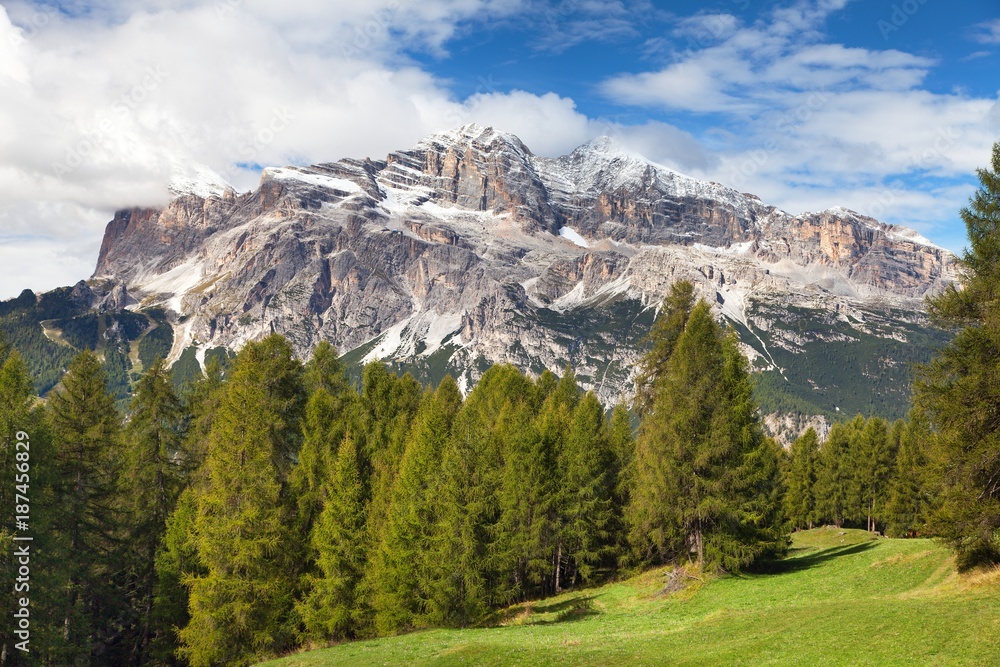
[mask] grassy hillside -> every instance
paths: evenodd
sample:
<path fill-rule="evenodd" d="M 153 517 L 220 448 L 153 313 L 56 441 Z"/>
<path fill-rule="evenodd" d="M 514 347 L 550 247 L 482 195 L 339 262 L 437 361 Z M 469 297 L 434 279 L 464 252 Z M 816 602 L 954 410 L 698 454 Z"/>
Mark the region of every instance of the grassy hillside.
<path fill-rule="evenodd" d="M 494 627 L 462 630 L 436 630 L 371 641 L 350 643 L 265 663 L 270 667 L 319 667 L 393 665 L 973 665 L 1000 665 L 1000 569 L 959 576 L 949 552 L 928 540 L 875 540 L 863 531 L 823 528 L 794 535 L 792 554 L 771 572 L 702 582 L 686 578 L 684 588 L 665 594 L 668 569 L 655 570 L 625 582 L 573 593 L 507 610 Z"/>

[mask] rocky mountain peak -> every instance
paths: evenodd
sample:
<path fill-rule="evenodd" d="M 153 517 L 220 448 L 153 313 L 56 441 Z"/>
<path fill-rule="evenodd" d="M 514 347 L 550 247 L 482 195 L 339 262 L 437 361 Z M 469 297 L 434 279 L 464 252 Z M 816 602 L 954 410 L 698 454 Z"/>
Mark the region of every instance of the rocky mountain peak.
<path fill-rule="evenodd" d="M 888 311 L 910 323 L 924 320 L 922 298 L 955 280 L 954 257 L 908 228 L 887 225 L 842 208 L 794 216 L 724 185 L 693 179 L 623 148 L 604 136 L 558 158 L 536 157 L 516 136 L 475 124 L 432 135 L 383 159 L 347 159 L 315 165 L 264 169 L 258 189 L 245 194 L 189 191 L 162 209 L 130 209 L 118 212 L 106 232 L 96 273 L 126 285 L 120 301 L 131 308 L 161 305 L 174 314 L 177 327 L 171 361 L 193 346 L 238 348 L 246 341 L 274 331 L 284 333 L 304 356 L 321 339 L 329 339 L 354 360 L 388 359 L 427 373 L 451 372 L 468 386 L 488 362 L 512 362 L 534 371 L 574 364 L 583 384 L 610 401 L 627 394 L 638 345 L 656 306 L 676 279 L 693 280 L 702 296 L 739 329 L 756 368 L 790 382 L 781 363 L 781 349 L 795 355 L 808 348 L 816 321 L 827 327 L 823 342 L 901 335 L 869 323 Z M 789 334 L 783 327 L 805 312 L 810 323 Z M 836 396 L 832 380 L 808 379 Z"/>

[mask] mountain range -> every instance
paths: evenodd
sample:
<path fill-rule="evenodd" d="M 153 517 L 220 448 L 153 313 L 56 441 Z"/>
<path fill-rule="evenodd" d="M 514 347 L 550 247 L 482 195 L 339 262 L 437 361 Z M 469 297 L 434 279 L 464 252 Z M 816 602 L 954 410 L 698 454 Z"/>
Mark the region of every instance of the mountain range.
<path fill-rule="evenodd" d="M 126 339 L 127 365 L 137 373 L 150 355 L 138 354 L 145 338 L 158 329 L 159 346 L 177 369 L 197 370 L 206 358 L 272 332 L 284 334 L 303 357 L 322 339 L 333 341 L 351 367 L 379 358 L 430 383 L 450 373 L 467 389 L 491 363 L 509 362 L 533 373 L 573 366 L 581 383 L 609 404 L 630 397 L 634 367 L 658 305 L 674 280 L 687 279 L 734 328 L 759 378 L 759 397 L 769 430 L 785 439 L 807 424 L 821 425 L 857 411 L 899 418 L 908 407 L 910 363 L 923 361 L 949 336 L 929 325 L 923 300 L 957 279 L 955 256 L 905 227 L 890 225 L 843 208 L 794 215 L 722 184 L 694 179 L 636 154 L 602 136 L 557 159 L 537 156 L 517 137 L 488 127 L 470 125 L 433 135 L 381 159 L 348 159 L 310 166 L 264 169 L 257 189 L 243 194 L 210 177 L 174 183 L 174 197 L 166 207 L 120 209 L 107 227 L 93 277 L 75 288 L 75 299 L 85 305 L 69 319 L 95 312 L 144 314 L 148 324 Z M 43 329 L 50 340 L 71 346 L 58 319 L 49 319 Z M 106 318 L 97 339 L 123 330 Z"/>

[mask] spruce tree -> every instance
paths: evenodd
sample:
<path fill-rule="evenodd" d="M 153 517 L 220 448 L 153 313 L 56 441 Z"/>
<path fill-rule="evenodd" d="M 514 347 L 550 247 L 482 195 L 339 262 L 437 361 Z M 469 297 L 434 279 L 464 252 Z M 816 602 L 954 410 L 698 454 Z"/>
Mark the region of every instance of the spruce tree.
<path fill-rule="evenodd" d="M 816 486 L 819 451 L 819 439 L 814 429 L 810 427 L 806 432 L 794 441 L 791 447 L 791 462 L 787 482 L 787 493 L 785 497 L 785 514 L 795 528 L 812 528 L 817 516 Z"/>
<path fill-rule="evenodd" d="M 131 659 L 134 664 L 144 664 L 148 656 L 148 649 L 154 633 L 152 611 L 156 583 L 155 562 L 158 551 L 162 548 L 167 519 L 173 509 L 183 484 L 182 451 L 182 414 L 180 401 L 175 395 L 170 374 L 163 360 L 157 360 L 140 381 L 132 404 L 130 419 L 124 431 L 124 465 L 122 478 L 129 551 L 128 560 L 134 591 L 131 602 L 138 629 L 132 641 Z"/>
<path fill-rule="evenodd" d="M 926 417 L 920 410 L 914 408 L 905 424 L 899 442 L 886 510 L 886 534 L 893 537 L 912 537 L 924 532 L 928 514 L 931 508 L 931 490 L 929 486 L 927 453 L 933 446 L 934 434 Z"/>
<path fill-rule="evenodd" d="M 496 601 L 503 588 L 495 563 L 491 561 L 491 549 L 499 514 L 497 497 L 502 475 L 502 448 L 495 431 L 497 421 L 507 402 L 528 400 L 532 395 L 532 384 L 518 369 L 508 365 L 495 365 L 484 374 L 456 416 L 450 437 L 442 455 L 441 473 L 433 492 L 438 501 L 440 510 L 430 547 L 434 564 L 430 597 L 426 602 L 425 624 L 463 626 L 478 621 Z"/>
<path fill-rule="evenodd" d="M 107 391 L 105 376 L 99 360 L 92 352 L 82 352 L 71 363 L 59 389 L 53 392 L 48 401 L 54 444 L 51 465 L 55 474 L 54 500 L 60 510 L 53 518 L 53 529 L 64 541 L 68 550 L 67 577 L 63 615 L 65 664 L 88 659 L 94 646 L 111 640 L 116 631 L 107 621 L 124 613 L 121 574 L 123 566 L 120 535 L 121 521 L 117 479 L 120 472 L 120 418 L 115 408 L 114 399 Z"/>
<path fill-rule="evenodd" d="M 301 566 L 300 538 L 291 530 L 294 502 L 287 492 L 287 476 L 301 439 L 300 420 L 305 396 L 301 364 L 295 360 L 289 343 L 279 336 L 271 336 L 259 342 L 248 343 L 236 358 L 208 439 L 203 482 L 195 487 L 197 511 L 194 523 L 194 542 L 205 573 L 188 578 L 190 623 L 180 632 L 183 656 L 195 667 L 220 664 L 243 665 L 291 646 L 296 627 L 291 615 L 296 578 Z"/>
<path fill-rule="evenodd" d="M 933 454 L 934 466 L 940 475 L 941 503 L 931 515 L 930 528 L 955 548 L 961 568 L 985 562 L 1000 562 L 1000 425 L 995 416 L 1000 408 L 1000 366 L 995 362 L 1000 356 L 1000 141 L 993 145 L 991 168 L 977 170 L 980 187 L 960 214 L 967 227 L 969 246 L 959 262 L 963 273 L 962 288 L 952 287 L 930 300 L 931 312 L 938 322 L 949 327 L 962 327 L 956 336 L 920 374 L 916 386 L 916 402 L 923 407 L 940 434 Z"/>
<path fill-rule="evenodd" d="M 305 627 L 304 639 L 318 644 L 353 637 L 359 628 L 357 589 L 362 576 L 366 557 L 365 515 L 366 511 L 358 446 L 349 432 L 341 441 L 335 462 L 331 469 L 322 511 L 312 531 L 311 540 L 319 572 L 307 577 L 307 597 L 296 607 Z"/>

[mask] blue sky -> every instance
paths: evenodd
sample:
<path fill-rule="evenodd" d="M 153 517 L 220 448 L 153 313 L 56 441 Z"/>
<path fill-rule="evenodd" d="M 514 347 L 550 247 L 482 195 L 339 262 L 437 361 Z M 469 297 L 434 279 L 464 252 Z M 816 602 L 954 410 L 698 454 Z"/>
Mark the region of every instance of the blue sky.
<path fill-rule="evenodd" d="M 490 124 L 518 135 L 538 155 L 560 155 L 599 135 L 610 134 L 629 149 L 690 175 L 731 185 L 794 213 L 842 205 L 885 221 L 911 226 L 940 245 L 960 252 L 966 237 L 957 212 L 977 186 L 973 170 L 986 164 L 992 143 L 1000 138 L 1000 11 L 995 0 L 816 0 L 691 2 L 499 0 L 299 0 L 281 4 L 265 0 L 73 0 L 62 3 L 0 0 L 0 239 L 0 299 L 25 288 L 47 289 L 91 275 L 104 226 L 118 207 L 164 204 L 170 182 L 223 178 L 242 190 L 254 187 L 261 166 L 323 162 L 349 156 L 378 158 L 440 130 L 470 122 Z"/>

